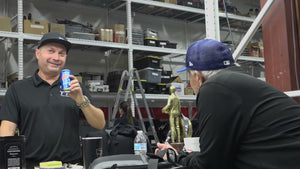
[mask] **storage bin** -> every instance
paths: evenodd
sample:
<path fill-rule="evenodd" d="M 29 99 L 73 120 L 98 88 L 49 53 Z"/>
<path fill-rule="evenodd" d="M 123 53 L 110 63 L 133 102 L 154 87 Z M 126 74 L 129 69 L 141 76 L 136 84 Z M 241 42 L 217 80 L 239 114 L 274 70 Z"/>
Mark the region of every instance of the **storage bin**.
<path fill-rule="evenodd" d="M 159 47 L 167 47 L 167 44 L 170 42 L 166 40 L 157 40 L 156 42 L 156 46 Z"/>
<path fill-rule="evenodd" d="M 178 0 L 178 5 L 189 6 L 189 7 L 202 8 L 203 6 L 203 4 L 202 6 L 200 0 Z"/>
<path fill-rule="evenodd" d="M 145 85 L 145 93 L 150 94 L 157 94 L 156 89 L 157 91 L 156 86 L 156 85 L 157 84 L 153 83 L 146 82 Z"/>
<path fill-rule="evenodd" d="M 137 91 L 141 90 L 139 84 L 138 86 L 138 82 L 137 79 L 132 80 L 134 81 L 134 90 Z M 146 80 L 144 79 L 140 79 L 142 87 L 145 93 L 145 91 L 146 85 L 145 87 Z"/>
<path fill-rule="evenodd" d="M 152 39 L 144 39 L 144 45 L 147 46 L 156 46 L 156 40 Z"/>
<path fill-rule="evenodd" d="M 177 43 L 168 42 L 166 47 L 169 48 L 171 48 L 176 49 L 177 47 Z"/>
<path fill-rule="evenodd" d="M 148 80 L 142 79 L 141 78 L 141 82 L 144 93 L 151 94 L 159 94 L 158 90 L 157 85 L 156 83 L 150 83 L 146 81 Z M 138 84 L 137 79 L 134 79 L 134 89 L 136 92 L 140 92 L 141 89 L 139 88 Z"/>
<path fill-rule="evenodd" d="M 166 85 L 166 83 L 158 83 L 156 84 L 157 94 L 169 94 L 169 89 Z"/>
<path fill-rule="evenodd" d="M 171 77 L 172 71 L 164 71 L 163 69 L 161 76 L 161 83 L 170 83 L 171 81 Z"/>
<path fill-rule="evenodd" d="M 146 68 L 147 67 L 155 68 L 159 69 L 160 68 L 160 64 L 161 58 L 157 56 L 143 56 L 145 57 L 141 57 L 134 60 L 134 67 L 139 70 L 142 69 Z"/>
<path fill-rule="evenodd" d="M 148 67 L 146 68 L 138 71 L 138 72 L 141 79 L 145 79 L 147 82 L 152 83 L 160 83 L 161 81 L 161 69 L 157 69 Z"/>
<path fill-rule="evenodd" d="M 145 39 L 152 39 L 157 40 L 158 35 L 157 31 L 153 30 L 154 29 L 146 28 L 148 29 L 144 30 L 144 35 Z"/>

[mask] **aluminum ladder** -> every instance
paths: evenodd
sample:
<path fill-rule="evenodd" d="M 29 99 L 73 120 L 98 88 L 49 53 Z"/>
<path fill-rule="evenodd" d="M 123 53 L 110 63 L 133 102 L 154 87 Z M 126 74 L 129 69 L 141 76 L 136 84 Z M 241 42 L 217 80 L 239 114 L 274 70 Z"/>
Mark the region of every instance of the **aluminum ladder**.
<path fill-rule="evenodd" d="M 136 78 L 138 83 L 138 88 L 141 94 L 147 114 L 152 132 L 153 135 L 156 143 L 159 142 L 159 141 L 155 127 L 153 121 L 153 119 L 150 113 L 148 105 L 146 100 L 145 95 L 138 72 L 135 68 L 134 68 L 129 71 L 125 70 L 123 71 L 121 77 L 117 94 L 114 106 L 112 117 L 110 123 L 110 127 L 112 127 L 117 113 L 121 97 L 121 94 L 124 94 L 123 87 L 125 80 L 129 80 L 127 82 L 127 86 L 125 92 L 124 101 L 128 101 L 129 93 L 130 93 L 133 98 L 135 107 L 136 107 L 140 121 L 141 126 L 144 133 L 148 136 L 148 133 L 145 127 L 145 126 L 141 112 L 134 88 L 133 79 Z"/>

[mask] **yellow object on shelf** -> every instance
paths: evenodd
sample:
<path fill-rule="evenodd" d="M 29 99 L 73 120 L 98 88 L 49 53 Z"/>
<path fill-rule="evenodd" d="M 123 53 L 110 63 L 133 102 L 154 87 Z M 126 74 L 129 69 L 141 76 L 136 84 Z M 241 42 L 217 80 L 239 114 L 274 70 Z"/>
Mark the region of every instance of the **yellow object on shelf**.
<path fill-rule="evenodd" d="M 45 168 L 49 169 L 49 168 L 53 169 L 56 168 L 54 169 L 63 168 L 62 162 L 60 161 L 49 161 L 47 162 L 41 162 L 40 165 L 40 169 L 45 169 Z"/>

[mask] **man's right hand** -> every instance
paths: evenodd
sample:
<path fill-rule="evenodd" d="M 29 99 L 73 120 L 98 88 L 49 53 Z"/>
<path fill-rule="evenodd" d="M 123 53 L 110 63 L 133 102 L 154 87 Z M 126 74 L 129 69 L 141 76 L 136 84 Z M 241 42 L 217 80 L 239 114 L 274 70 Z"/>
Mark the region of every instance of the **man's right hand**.
<path fill-rule="evenodd" d="M 15 133 L 17 126 L 15 123 L 5 120 L 3 120 L 1 121 L 0 132 L 0 136 L 14 136 L 15 134 Z"/>

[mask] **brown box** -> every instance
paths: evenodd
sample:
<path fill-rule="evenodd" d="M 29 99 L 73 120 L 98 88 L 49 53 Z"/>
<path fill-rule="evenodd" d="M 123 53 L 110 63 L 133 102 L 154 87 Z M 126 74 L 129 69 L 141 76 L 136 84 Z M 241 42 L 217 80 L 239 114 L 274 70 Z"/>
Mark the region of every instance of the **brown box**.
<path fill-rule="evenodd" d="M 65 24 L 50 23 L 49 24 L 49 32 L 57 32 L 65 36 Z"/>
<path fill-rule="evenodd" d="M 98 33 L 99 31 L 99 37 L 98 39 L 102 41 L 113 42 L 113 30 L 111 29 L 99 29 Z"/>
<path fill-rule="evenodd" d="M 126 42 L 125 29 L 125 25 L 123 24 L 115 24 L 109 27 L 109 28 L 113 29 L 114 33 L 113 31 L 114 42 L 120 43 L 124 43 Z"/>
<path fill-rule="evenodd" d="M 82 76 L 79 75 L 75 75 L 75 76 L 80 83 L 81 83 L 83 82 L 82 78 L 83 80 Z"/>
<path fill-rule="evenodd" d="M 41 35 L 49 32 L 49 29 L 48 22 L 42 21 L 25 20 L 24 20 L 24 26 L 23 31 L 24 33 L 37 34 Z"/>
<path fill-rule="evenodd" d="M 186 87 L 184 90 L 184 95 L 194 95 L 194 92 L 192 88 L 190 87 Z"/>
<path fill-rule="evenodd" d="M 177 0 L 159 0 L 157 1 L 165 2 L 166 3 L 177 4 Z"/>
<path fill-rule="evenodd" d="M 0 16 L 0 31 L 11 31 L 11 18 L 10 17 L 6 17 Z"/>

